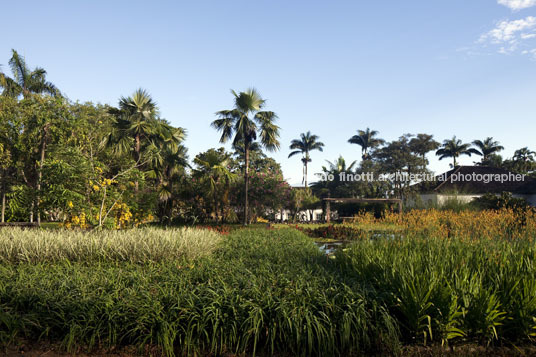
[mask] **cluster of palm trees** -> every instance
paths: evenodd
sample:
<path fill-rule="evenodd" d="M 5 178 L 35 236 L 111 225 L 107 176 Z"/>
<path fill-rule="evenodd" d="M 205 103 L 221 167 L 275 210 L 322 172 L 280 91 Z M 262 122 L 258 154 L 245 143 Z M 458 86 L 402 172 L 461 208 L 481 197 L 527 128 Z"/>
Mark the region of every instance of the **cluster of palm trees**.
<path fill-rule="evenodd" d="M 500 145 L 498 141 L 495 141 L 492 137 L 488 137 L 484 140 L 476 140 L 471 143 L 476 147 L 471 147 L 471 144 L 462 142 L 462 140 L 456 138 L 454 135 L 451 139 L 445 139 L 441 147 L 436 153 L 440 160 L 447 158 L 452 158 L 453 160 L 452 167 L 457 167 L 457 159 L 462 155 L 470 156 L 474 154 L 482 157 L 482 162 L 487 162 L 491 154 L 495 154 L 503 150 L 505 148 Z"/>
<path fill-rule="evenodd" d="M 172 196 L 173 184 L 188 165 L 186 149 L 182 144 L 186 134 L 185 129 L 173 127 L 159 116 L 157 105 L 147 91 L 139 89 L 130 96 L 120 98 L 118 107 L 109 109 L 113 121 L 112 130 L 102 143 L 105 147 L 112 148 L 115 153 L 132 155 L 137 168 L 142 170 L 147 177 L 154 179 L 158 183 L 160 199 L 164 202 Z M 263 147 L 270 152 L 280 148 L 279 137 L 280 128 L 276 125 L 277 115 L 273 112 L 265 109 L 266 102 L 254 87 L 241 92 L 232 91 L 234 102 L 233 108 L 216 112 L 217 119 L 210 124 L 221 133 L 220 143 L 232 141 L 233 147 L 244 162 L 244 223 L 248 222 L 248 200 L 250 153 Z M 489 137 L 484 140 L 475 140 L 471 144 L 463 142 L 455 137 L 443 141 L 441 145 L 433 139 L 432 135 L 425 134 L 411 135 L 407 134 L 403 141 L 420 160 L 420 165 L 425 170 L 427 163 L 426 154 L 435 149 L 439 159 L 452 158 L 452 167 L 457 166 L 459 158 L 464 155 L 477 155 L 482 157 L 482 164 L 489 162 L 497 153 L 504 149 L 498 142 Z M 12 56 L 9 62 L 12 76 L 0 72 L 0 86 L 3 96 L 14 98 L 26 97 L 32 94 L 47 94 L 62 98 L 60 91 L 46 79 L 46 71 L 38 67 L 31 69 L 16 51 L 12 49 Z M 193 171 L 195 176 L 207 176 L 207 189 L 215 191 L 217 180 L 231 180 L 230 173 L 226 169 L 228 157 L 222 161 L 221 155 L 215 152 L 196 160 L 197 169 Z M 291 141 L 289 158 L 300 154 L 303 167 L 303 185 L 308 188 L 308 164 L 312 161 L 311 154 L 314 150 L 322 152 L 325 146 L 317 136 L 308 131 Z M 361 149 L 362 162 L 371 162 L 379 150 L 387 146 L 386 141 L 378 137 L 379 132 L 367 128 L 348 138 L 348 143 L 358 145 Z M 533 162 L 535 153 L 526 148 L 516 151 L 514 157 L 521 162 Z M 42 169 L 47 142 L 46 125 L 40 144 Z M 329 165 L 335 170 L 349 170 L 345 163 L 340 160 Z M 39 169 L 39 177 L 36 189 L 40 190 L 41 173 Z M 135 192 L 139 191 L 139 184 L 137 179 L 134 183 Z M 39 197 L 34 201 L 39 205 Z"/>

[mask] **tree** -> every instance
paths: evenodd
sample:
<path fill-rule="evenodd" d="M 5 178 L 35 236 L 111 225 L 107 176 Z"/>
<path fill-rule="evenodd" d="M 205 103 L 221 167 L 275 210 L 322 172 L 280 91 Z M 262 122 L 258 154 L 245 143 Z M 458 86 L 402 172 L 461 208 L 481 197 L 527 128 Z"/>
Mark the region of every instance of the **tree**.
<path fill-rule="evenodd" d="M 388 143 L 376 152 L 375 156 L 383 173 L 390 174 L 394 174 L 393 180 L 388 180 L 391 186 L 389 190 L 393 192 L 397 197 L 402 198 L 408 195 L 412 184 L 411 179 L 411 175 L 419 172 L 422 173 L 426 170 L 423 166 L 423 157 L 415 152 L 411 144 L 411 134 L 404 134 L 399 139 Z"/>
<path fill-rule="evenodd" d="M 453 158 L 453 167 L 457 167 L 457 158 L 463 155 L 471 156 L 471 154 L 475 154 L 477 150 L 470 148 L 470 144 L 466 143 L 462 143 L 462 141 L 454 136 L 453 135 L 453 139 L 445 139 L 440 149 L 436 151 L 436 155 L 439 156 L 439 160 L 446 158 Z"/>
<path fill-rule="evenodd" d="M 227 142 L 234 136 L 233 143 L 236 147 L 242 141 L 244 146 L 245 159 L 244 182 L 244 225 L 248 225 L 248 200 L 249 168 L 249 153 L 251 144 L 257 139 L 267 150 L 272 151 L 279 149 L 279 128 L 275 123 L 277 116 L 273 111 L 262 111 L 265 105 L 265 101 L 253 87 L 243 92 L 238 93 L 231 91 L 234 97 L 234 108 L 229 110 L 223 110 L 216 113 L 219 118 L 212 122 L 212 126 L 222 133 L 220 140 L 221 144 Z"/>
<path fill-rule="evenodd" d="M 313 191 L 320 197 L 332 196 L 337 193 L 341 193 L 341 187 L 346 185 L 347 183 L 340 180 L 342 173 L 351 174 L 357 162 L 353 160 L 348 166 L 344 157 L 340 156 L 333 162 L 326 160 L 329 166 L 322 166 L 322 173 L 318 174 L 322 179 L 312 184 Z"/>
<path fill-rule="evenodd" d="M 20 55 L 12 48 L 12 56 L 9 62 L 13 78 L 9 78 L 6 74 L 0 72 L 0 87 L 3 89 L 2 96 L 8 96 L 13 98 L 17 98 L 22 94 L 25 99 L 29 98 L 32 94 L 49 94 L 61 98 L 61 94 L 54 84 L 46 80 L 46 72 L 43 68 L 37 67 L 32 70 L 26 63 L 24 57 Z M 44 165 L 45 154 L 51 123 L 45 119 L 41 128 L 42 133 L 39 151 L 40 151 L 38 175 L 36 187 L 36 193 L 35 202 L 31 203 L 37 207 L 37 220 L 40 225 L 39 197 L 41 189 L 42 173 Z M 33 209 L 30 215 L 30 220 L 33 221 Z"/>
<path fill-rule="evenodd" d="M 494 141 L 492 137 L 488 137 L 484 140 L 477 140 L 473 141 L 473 145 L 477 147 L 474 149 L 474 153 L 482 157 L 481 163 L 485 163 L 488 162 L 490 155 L 498 153 L 500 151 L 504 150 L 504 147 L 500 145 L 499 141 Z"/>
<path fill-rule="evenodd" d="M 105 144 L 109 146 L 113 146 L 118 153 L 122 153 L 132 151 L 134 160 L 139 163 L 142 162 L 142 151 L 147 148 L 152 144 L 151 148 L 155 148 L 154 140 L 165 140 L 170 138 L 169 127 L 164 127 L 163 122 L 156 119 L 158 111 L 156 104 L 150 95 L 146 90 L 140 88 L 134 92 L 132 96 L 128 97 L 122 97 L 119 102 L 119 108 L 111 108 L 110 112 L 115 118 L 112 131 L 105 140 Z M 137 179 L 134 184 L 136 193 L 139 189 L 139 182 Z M 172 133 L 181 136 L 185 132 Z"/>
<path fill-rule="evenodd" d="M 351 137 L 348 141 L 349 143 L 354 144 L 361 146 L 362 152 L 362 159 L 365 160 L 370 159 L 369 151 L 378 147 L 385 142 L 384 140 L 376 137 L 379 133 L 378 131 L 372 130 L 371 131 L 368 127 L 365 131 L 361 130 L 357 130 L 358 134 Z"/>
<path fill-rule="evenodd" d="M 536 152 L 530 150 L 528 147 L 524 147 L 515 151 L 513 156 L 511 160 L 506 160 L 504 163 L 506 167 L 510 170 L 524 174 L 532 173 L 536 168 L 536 162 L 535 158 Z"/>
<path fill-rule="evenodd" d="M 40 224 L 41 216 L 41 211 L 40 206 L 42 191 L 43 169 L 45 165 L 45 158 L 49 145 L 61 144 L 62 141 L 70 126 L 70 121 L 71 115 L 67 101 L 61 97 L 54 98 L 49 96 L 29 95 L 20 101 L 18 105 L 19 113 L 22 123 L 22 127 L 20 137 L 20 149 L 24 154 L 20 160 L 25 163 L 22 172 L 25 183 L 33 192 L 33 198 L 30 209 L 30 221 L 33 222 L 34 207 L 37 214 L 37 223 Z"/>
<path fill-rule="evenodd" d="M 422 168 L 425 169 L 428 163 L 426 158 L 426 154 L 431 151 L 439 149 L 440 144 L 433 139 L 433 135 L 421 133 L 416 135 L 416 137 L 412 138 L 409 142 L 409 146 L 412 152 L 420 156 L 422 160 Z"/>
<path fill-rule="evenodd" d="M 0 73 L 0 85 L 3 89 L 3 95 L 8 95 L 12 97 L 18 97 L 22 94 L 25 98 L 32 94 L 49 94 L 55 96 L 61 96 L 60 92 L 55 85 L 46 80 L 46 72 L 43 68 L 37 67 L 32 70 L 27 65 L 23 56 L 21 56 L 13 49 L 11 58 L 8 62 L 12 72 L 13 78 L 7 77 L 4 73 Z"/>
<path fill-rule="evenodd" d="M 219 207 L 221 212 L 221 219 L 224 219 L 223 211 L 224 201 L 227 201 L 226 197 L 229 190 L 229 186 L 235 175 L 230 170 L 231 158 L 231 154 L 225 152 L 223 148 L 217 149 L 210 149 L 203 153 L 197 155 L 194 159 L 194 163 L 196 167 L 193 172 L 193 177 L 200 182 L 204 192 L 212 202 L 214 217 L 217 218 Z"/>
<path fill-rule="evenodd" d="M 300 134 L 300 139 L 295 139 L 291 141 L 290 149 L 296 151 L 292 151 L 289 155 L 289 158 L 297 154 L 302 154 L 302 160 L 304 168 L 303 173 L 303 177 L 304 187 L 307 187 L 307 167 L 308 163 L 312 161 L 309 155 L 310 151 L 317 150 L 322 152 L 324 145 L 322 142 L 318 141 L 319 137 L 316 135 L 311 135 L 310 131 L 309 132 Z"/>

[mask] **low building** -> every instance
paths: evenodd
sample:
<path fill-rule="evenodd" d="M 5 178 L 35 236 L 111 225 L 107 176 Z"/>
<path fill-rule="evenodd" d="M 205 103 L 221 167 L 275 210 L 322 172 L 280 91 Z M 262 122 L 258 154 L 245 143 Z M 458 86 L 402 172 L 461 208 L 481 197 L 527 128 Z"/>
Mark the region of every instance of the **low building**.
<path fill-rule="evenodd" d="M 453 169 L 440 175 L 436 176 L 434 181 L 428 182 L 423 182 L 418 184 L 419 198 L 422 204 L 440 206 L 451 200 L 456 200 L 461 203 L 467 203 L 486 194 L 494 194 L 499 195 L 505 192 L 511 193 L 513 197 L 522 198 L 526 200 L 531 206 L 536 206 L 536 179 L 528 176 L 512 172 L 504 169 L 484 166 L 458 166 Z M 410 206 L 416 204 L 416 201 L 408 202 Z"/>

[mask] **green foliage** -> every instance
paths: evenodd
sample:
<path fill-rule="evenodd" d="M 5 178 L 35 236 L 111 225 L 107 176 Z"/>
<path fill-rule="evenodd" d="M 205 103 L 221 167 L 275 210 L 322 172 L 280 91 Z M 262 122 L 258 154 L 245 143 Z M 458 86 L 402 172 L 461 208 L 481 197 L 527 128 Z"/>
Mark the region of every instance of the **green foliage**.
<path fill-rule="evenodd" d="M 467 242 L 454 238 L 449 240 L 431 238 L 405 237 L 392 240 L 377 240 L 372 244 L 366 240 L 356 242 L 347 249 L 338 253 L 335 260 L 345 274 L 352 275 L 356 279 L 363 282 L 365 290 L 370 292 L 370 296 L 389 307 L 390 314 L 398 320 L 403 340 L 407 343 L 417 342 L 421 343 L 471 340 L 488 344 L 496 344 L 507 341 L 520 344 L 529 340 L 533 325 L 532 318 L 536 312 L 533 259 L 536 249 L 533 242 L 524 241 L 510 242 L 506 240 Z"/>
<path fill-rule="evenodd" d="M 529 205 L 525 199 L 513 197 L 511 193 L 503 192 L 501 195 L 487 194 L 477 198 L 470 203 L 470 205 L 479 209 L 490 209 L 497 210 L 505 208 L 510 209 L 519 209 L 523 210 L 529 208 Z"/>
<path fill-rule="evenodd" d="M 161 254 L 173 258 L 182 249 L 173 242 L 174 230 L 163 239 L 154 236 L 156 248 L 148 244 L 130 248 L 142 235 L 130 239 L 126 232 L 116 244 L 110 236 L 91 236 L 88 244 L 71 233 L 66 244 L 51 236 L 46 239 L 52 246 L 51 253 L 37 252 L 38 237 L 22 244 L 31 259 L 12 258 L 0 268 L 1 326 L 5 343 L 17 335 L 33 340 L 40 338 L 60 342 L 68 351 L 75 352 L 82 345 L 90 348 L 123 345 L 157 345 L 164 355 L 239 354 L 343 355 L 368 351 L 397 351 L 397 326 L 384 307 L 364 298 L 364 293 L 352 280 L 344 281 L 307 237 L 293 230 L 235 230 L 212 255 L 196 258 L 189 255 L 180 259 L 150 259 Z M 179 240 L 195 233 L 187 230 Z M 69 247 L 74 247 L 75 254 L 69 253 Z M 147 236 L 158 231 L 145 231 Z"/>

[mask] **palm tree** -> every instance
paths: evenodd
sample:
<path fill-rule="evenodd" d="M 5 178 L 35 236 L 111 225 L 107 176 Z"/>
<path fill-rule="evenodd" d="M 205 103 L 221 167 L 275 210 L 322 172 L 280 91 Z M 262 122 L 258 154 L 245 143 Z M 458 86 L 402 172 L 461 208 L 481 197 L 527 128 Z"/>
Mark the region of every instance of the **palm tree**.
<path fill-rule="evenodd" d="M 133 150 L 134 159 L 138 164 L 141 162 L 142 146 L 142 141 L 149 144 L 150 140 L 162 133 L 162 123 L 156 119 L 158 113 L 156 104 L 150 95 L 146 90 L 140 88 L 134 92 L 132 96 L 128 97 L 122 97 L 119 102 L 119 109 L 115 108 L 110 109 L 110 113 L 114 115 L 113 130 L 105 140 L 105 144 L 114 148 L 118 153 L 122 153 Z M 139 187 L 138 179 L 135 182 L 135 190 L 138 191 Z"/>
<path fill-rule="evenodd" d="M 216 113 L 219 118 L 212 122 L 212 126 L 217 130 L 223 132 L 219 142 L 224 143 L 230 140 L 234 136 L 233 143 L 236 147 L 242 140 L 243 142 L 245 156 L 244 185 L 245 192 L 244 213 L 244 225 L 248 224 L 249 153 L 251 144 L 256 140 L 268 150 L 273 151 L 279 149 L 279 128 L 275 123 L 277 116 L 273 111 L 262 111 L 265 105 L 265 101 L 253 87 L 243 92 L 238 93 L 231 91 L 234 97 L 234 108 L 229 110 L 223 110 Z"/>
<path fill-rule="evenodd" d="M 471 156 L 471 154 L 476 154 L 476 149 L 470 148 L 470 144 L 466 143 L 462 143 L 462 141 L 453 136 L 453 138 L 444 140 L 442 145 L 440 149 L 436 151 L 436 155 L 439 156 L 439 160 L 450 157 L 453 158 L 453 167 L 457 167 L 457 158 L 463 155 Z"/>
<path fill-rule="evenodd" d="M 219 150 L 211 149 L 204 153 L 197 155 L 194 159 L 194 164 L 197 166 L 193 173 L 194 177 L 198 178 L 202 183 L 208 196 L 212 197 L 213 205 L 213 210 L 216 217 L 218 216 L 218 202 L 223 200 L 217 196 L 222 190 L 224 188 L 228 188 L 230 182 L 234 179 L 235 175 L 229 169 L 231 159 L 231 155 L 224 152 L 223 148 Z M 221 218 L 223 219 L 223 213 Z"/>
<path fill-rule="evenodd" d="M 354 144 L 361 146 L 362 152 L 362 159 L 365 160 L 370 158 L 369 151 L 372 149 L 376 148 L 381 145 L 385 142 L 384 140 L 376 137 L 379 133 L 378 131 L 372 130 L 371 131 L 368 127 L 365 131 L 361 130 L 356 131 L 358 134 L 351 137 L 348 141 L 349 143 Z"/>
<path fill-rule="evenodd" d="M 517 150 L 514 153 L 512 160 L 506 160 L 505 163 L 509 169 L 523 174 L 527 174 L 535 170 L 536 164 L 535 160 L 536 152 L 532 151 L 527 147 L 522 148 Z"/>
<path fill-rule="evenodd" d="M 173 181 L 177 174 L 183 173 L 185 167 L 189 167 L 186 147 L 182 144 L 186 134 L 183 128 L 176 128 L 162 121 L 159 126 L 155 128 L 155 132 L 152 136 L 146 150 L 149 157 L 149 162 L 150 168 L 146 176 L 157 179 L 159 188 L 159 199 L 164 202 L 170 199 L 172 195 L 172 187 Z"/>
<path fill-rule="evenodd" d="M 347 166 L 345 159 L 341 156 L 339 156 L 337 160 L 332 162 L 328 160 L 325 161 L 329 164 L 329 169 L 324 166 L 322 167 L 323 171 L 334 175 L 335 176 L 339 176 L 339 174 L 344 172 L 345 173 L 351 172 L 355 165 L 356 165 L 357 161 L 353 161 Z"/>
<path fill-rule="evenodd" d="M 302 160 L 304 167 L 303 173 L 303 177 L 304 187 L 307 187 L 307 167 L 308 163 L 312 161 L 310 157 L 309 152 L 313 150 L 323 151 L 324 144 L 317 140 L 320 138 L 316 135 L 311 135 L 310 130 L 309 132 L 300 134 L 300 139 L 295 139 L 291 141 L 290 150 L 296 149 L 290 153 L 288 157 L 289 158 L 297 154 L 303 154 Z"/>
<path fill-rule="evenodd" d="M 482 162 L 487 162 L 490 155 L 498 152 L 504 150 L 504 147 L 500 145 L 499 141 L 494 141 L 492 137 L 487 137 L 484 141 L 479 140 L 475 140 L 472 144 L 478 148 L 474 149 L 474 153 L 482 157 L 483 155 Z"/>
<path fill-rule="evenodd" d="M 12 72 L 13 78 L 7 77 L 4 73 L 0 73 L 0 86 L 4 89 L 3 94 L 18 98 L 22 94 L 25 98 L 31 94 L 49 94 L 55 96 L 61 96 L 60 92 L 55 85 L 46 80 L 46 72 L 43 68 L 37 67 L 32 70 L 28 67 L 23 56 L 21 56 L 14 50 L 12 50 L 12 56 L 8 63 Z"/>
<path fill-rule="evenodd" d="M 516 161 L 525 162 L 523 163 L 530 162 L 535 162 L 534 155 L 536 155 L 536 152 L 532 151 L 527 147 L 525 147 L 515 151 L 513 158 Z"/>

